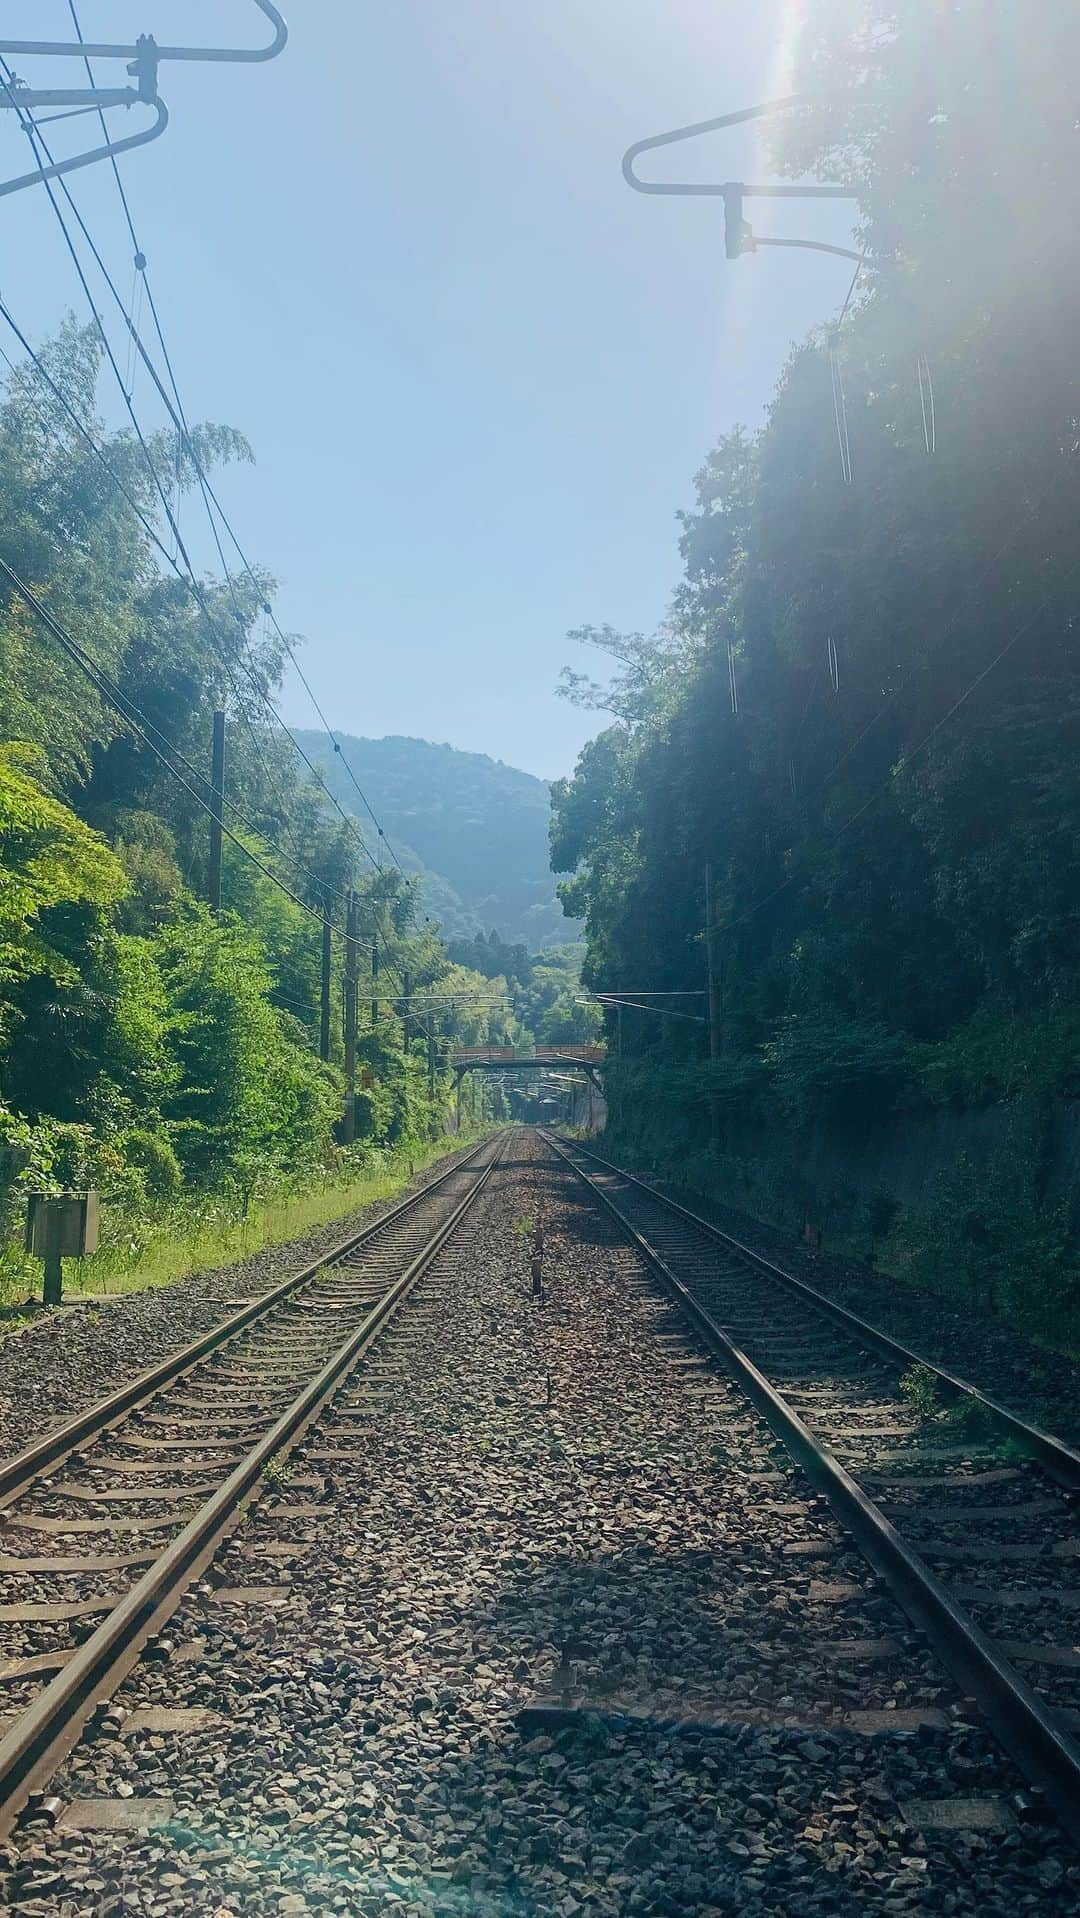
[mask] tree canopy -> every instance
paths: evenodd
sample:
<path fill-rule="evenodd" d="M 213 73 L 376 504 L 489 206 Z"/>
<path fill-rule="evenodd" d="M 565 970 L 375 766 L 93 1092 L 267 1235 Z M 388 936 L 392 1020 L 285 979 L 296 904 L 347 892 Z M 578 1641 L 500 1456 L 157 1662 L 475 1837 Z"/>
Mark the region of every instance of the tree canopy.
<path fill-rule="evenodd" d="M 592 632 L 616 663 L 608 692 L 570 683 L 570 696 L 608 705 L 615 722 L 584 750 L 573 779 L 556 786 L 552 846 L 566 911 L 587 915 L 587 983 L 602 988 L 700 989 L 705 983 L 705 866 L 712 864 L 722 999 L 721 1059 L 708 1066 L 703 1025 L 636 1014 L 624 1019 L 625 1098 L 613 1076 L 613 1118 L 657 1149 L 661 1131 L 705 1153 L 718 1098 L 730 1150 L 752 1116 L 787 1127 L 927 1103 L 1076 1093 L 1079 782 L 1075 529 L 1080 492 L 1078 139 L 1069 75 L 1080 57 L 1080 17 L 1054 8 L 1035 32 L 1019 0 L 987 9 L 969 0 L 897 8 L 870 0 L 811 0 L 799 91 L 829 98 L 778 123 L 776 163 L 791 173 L 854 183 L 866 260 L 842 325 L 828 324 L 793 349 L 760 432 L 727 432 L 706 458 L 680 520 L 683 573 L 658 642 Z M 838 423 L 850 443 L 850 473 L 838 453 Z M 752 275 L 752 256 L 726 270 Z"/>

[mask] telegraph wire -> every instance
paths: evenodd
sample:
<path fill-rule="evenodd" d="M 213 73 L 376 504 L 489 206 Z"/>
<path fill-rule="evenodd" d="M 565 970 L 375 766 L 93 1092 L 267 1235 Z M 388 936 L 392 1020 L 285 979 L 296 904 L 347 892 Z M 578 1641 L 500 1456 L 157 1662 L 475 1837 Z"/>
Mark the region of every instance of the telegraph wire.
<path fill-rule="evenodd" d="M 45 382 L 130 508 L 149 537 L 161 552 L 165 549 L 153 526 L 99 444 L 83 423 L 30 344 L 4 302 L 0 298 L 0 315 L 7 323 L 33 362 L 39 376 Z M 281 808 L 284 823 L 288 825 L 287 807 L 281 790 L 265 761 L 257 738 L 242 704 L 238 698 L 238 712 L 251 737 L 256 755 Z M 223 660 L 235 697 L 237 689 L 227 662 Z M 4 357 L 9 367 L 11 363 L 5 353 Z M 180 573 L 182 584 L 188 584 Z"/>
<path fill-rule="evenodd" d="M 174 537 L 178 554 L 184 559 L 189 584 L 212 636 L 216 628 L 180 534 L 179 526 L 134 409 L 131 392 L 122 375 L 51 182 L 44 181 L 51 204 L 139 444 L 151 481 L 158 495 Z M 225 654 L 218 652 L 233 690 L 240 717 L 251 734 L 255 753 L 284 813 L 288 813 L 284 797 L 264 759 L 237 689 L 230 662 Z M 65 181 L 60 182 L 61 190 L 122 311 L 123 305 Z M 38 132 L 32 116 L 17 106 L 20 122 L 36 150 L 38 145 L 51 164 L 51 151 Z M 178 578 L 186 579 L 176 558 L 156 535 L 145 516 L 141 516 L 144 527 Z M 282 723 L 253 672 L 241 658 L 256 695 L 277 722 Z M 14 104 L 18 99 L 12 87 L 13 76 L 6 62 L 0 57 L 0 83 Z M 19 333 L 24 349 L 30 353 L 40 373 L 44 369 L 26 339 Z M 233 594 L 239 629 L 244 640 L 242 620 Z M 129 493 L 125 495 L 135 511 L 139 511 Z M 63 401 L 70 416 L 75 419 L 74 410 Z M 106 468 L 116 484 L 116 477 L 106 463 Z"/>
<path fill-rule="evenodd" d="M 93 318 L 145 460 L 147 470 L 160 499 L 177 548 L 177 555 L 173 555 L 106 461 L 102 461 L 114 482 L 119 485 L 165 562 L 191 592 L 201 610 L 212 636 L 217 636 L 217 628 L 181 534 L 179 524 L 158 473 L 72 239 L 49 180 L 44 183 Z M 290 741 L 310 773 L 356 839 L 364 855 L 378 871 L 379 866 L 363 838 L 354 816 L 345 812 L 320 775 L 314 763 L 274 707 L 253 668 L 241 654 L 240 662 L 259 702 Z M 95 451 L 101 452 L 66 400 L 44 372 L 39 358 L 5 307 L 4 315 L 38 368 Z M 126 310 L 65 182 L 60 183 L 81 231 L 126 318 Z M 38 133 L 32 117 L 17 106 L 20 122 L 32 141 L 51 160 L 50 149 Z M 14 104 L 18 104 L 10 69 L 0 56 L 0 83 Z M 201 464 L 186 433 L 183 445 L 197 471 Z M 231 668 L 224 653 L 219 655 L 231 678 Z M 150 364 L 143 348 L 144 362 Z M 158 389 L 165 396 L 159 379 Z M 243 717 L 242 703 L 238 702 Z"/>
<path fill-rule="evenodd" d="M 152 378 L 195 469 L 221 564 L 227 580 L 232 581 L 213 519 L 215 510 L 304 688 L 349 781 L 365 809 L 395 867 L 406 876 L 397 855 L 352 768 L 301 664 L 291 640 L 284 632 L 272 607 L 262 599 L 261 589 L 250 562 L 191 441 L 186 414 L 148 274 L 146 256 L 141 247 L 115 154 L 110 156 L 111 167 L 134 252 L 135 266 L 154 324 L 157 339 L 172 390 L 174 408 L 144 346 L 137 323 L 123 301 L 65 183 L 65 195 L 102 274 L 128 328 L 132 342 Z M 69 0 L 69 10 L 80 45 L 85 40 L 74 0 Z M 96 108 L 107 144 L 108 128 L 103 107 Z M 91 86 L 95 85 L 92 64 L 84 53 L 84 64 Z"/>
<path fill-rule="evenodd" d="M 191 572 L 185 573 L 171 556 L 163 540 L 102 448 L 50 374 L 4 301 L 0 298 L 0 315 L 8 325 L 33 363 L 39 375 L 124 499 L 157 551 L 162 554 L 182 585 L 191 592 L 204 616 L 211 634 L 216 634 L 216 628 L 204 595 Z M 345 823 L 356 838 L 369 862 L 377 872 L 381 870 L 357 829 L 355 820 L 333 802 Z M 275 721 L 279 717 L 249 672 L 256 689 Z M 219 653 L 235 694 L 236 688 L 227 659 Z M 250 732 L 250 721 L 238 699 L 240 716 Z M 322 781 L 315 775 L 322 790 L 328 791 Z M 149 468 L 153 473 L 153 466 L 147 449 Z M 279 787 L 278 802 L 283 803 Z"/>
<path fill-rule="evenodd" d="M 78 227 L 127 325 L 130 337 L 148 371 L 178 433 L 178 455 L 187 454 L 198 477 L 212 534 L 233 603 L 242 645 L 246 651 L 248 643 L 242 614 L 236 599 L 234 583 L 223 552 L 211 504 L 215 507 L 242 561 L 262 609 L 271 619 L 287 655 L 296 669 L 350 779 L 375 824 L 381 843 L 385 844 L 396 867 L 408 884 L 408 878 L 371 806 L 355 778 L 297 659 L 294 647 L 282 630 L 272 609 L 266 602 L 262 588 L 206 475 L 189 431 L 174 371 L 157 310 L 145 272 L 145 257 L 140 250 L 130 209 L 113 155 L 112 164 L 129 232 L 136 250 L 136 269 L 141 275 L 175 399 L 175 409 L 145 348 L 137 327 L 122 298 L 66 182 L 61 180 L 59 184 Z M 176 554 L 172 554 L 89 430 L 48 373 L 38 355 L 6 306 L 0 301 L 0 312 L 43 379 L 134 514 L 153 545 L 197 603 L 212 637 L 219 638 L 217 626 L 197 577 L 181 533 L 175 511 L 171 505 L 133 405 L 130 380 L 125 381 L 96 305 L 75 246 L 50 181 L 44 180 L 48 196 L 85 296 L 98 334 L 126 408 L 150 478 L 159 498 L 175 542 Z M 288 738 L 317 786 L 329 800 L 373 869 L 381 873 L 381 863 L 372 855 L 353 815 L 345 812 L 308 755 L 273 705 L 254 671 L 242 653 L 239 660 L 257 698 L 273 722 Z M 256 757 L 279 803 L 283 826 L 291 831 L 287 807 L 279 784 L 267 764 L 238 690 L 227 653 L 218 649 L 220 658 L 232 686 L 239 716 L 250 734 Z M 106 689 L 106 676 L 87 657 L 86 661 L 79 661 L 102 693 L 116 708 L 162 762 L 205 810 L 211 810 L 175 771 L 145 732 L 122 710 L 120 689 Z M 20 124 L 35 150 L 39 147 L 51 165 L 52 155 L 32 115 L 18 103 L 13 74 L 5 61 L 0 56 L 0 83 L 17 112 Z M 245 851 L 248 857 L 290 897 L 322 925 L 322 916 L 314 912 L 261 861 L 223 824 L 226 836 Z M 402 984 L 397 967 L 390 962 L 383 976 L 388 982 Z M 329 890 L 336 898 L 343 896 L 333 888 L 327 888 L 301 865 L 300 869 L 325 892 Z M 69 0 L 69 7 L 81 42 L 82 37 L 74 6 Z M 345 936 L 332 929 L 332 935 L 341 941 Z M 391 943 L 383 931 L 384 949 Z M 202 776 L 189 767 L 194 777 L 201 781 Z M 13 576 L 18 591 L 24 586 Z M 71 650 L 78 647 L 68 635 Z M 45 609 L 36 607 L 41 616 L 45 618 Z M 104 114 L 99 107 L 98 111 L 104 127 Z M 89 70 L 89 62 L 84 54 L 84 63 Z M 227 802 L 235 813 L 232 802 Z M 251 821 L 245 822 L 251 830 Z"/>
<path fill-rule="evenodd" d="M 135 254 L 135 269 L 140 287 L 144 290 L 173 394 L 172 402 L 145 347 L 137 324 L 121 296 L 87 225 L 65 181 L 59 180 L 60 188 L 83 237 L 126 324 L 132 345 L 151 377 L 178 435 L 178 478 L 181 459 L 186 453 L 196 473 L 213 539 L 232 600 L 242 644 L 246 648 L 248 643 L 242 612 L 236 599 L 234 582 L 223 551 L 214 516 L 216 512 L 234 547 L 264 613 L 269 619 L 314 708 L 351 784 L 369 816 L 394 865 L 408 884 L 409 879 L 374 810 L 358 781 L 297 656 L 291 640 L 283 631 L 274 612 L 206 473 L 191 435 L 160 318 L 146 271 L 146 259 L 140 245 L 115 154 L 110 154 L 111 166 Z M 125 381 L 95 302 L 81 262 L 51 182 L 47 178 L 44 183 L 55 215 L 141 450 L 148 474 L 157 493 L 175 542 L 176 554 L 170 552 L 94 438 L 46 371 L 39 357 L 5 305 L 0 302 L 0 311 L 36 368 L 103 466 L 110 479 L 123 496 L 157 550 L 195 599 L 212 635 L 216 635 L 216 624 L 197 577 L 178 524 L 179 497 L 173 509 L 134 408 L 132 393 L 134 360 L 129 361 L 129 376 Z M 80 664 L 97 688 L 203 809 L 215 817 L 212 810 L 176 771 L 165 756 L 155 745 L 149 733 L 158 731 L 144 715 L 139 715 L 150 731 L 146 731 L 130 716 L 139 710 L 122 695 L 101 668 L 87 656 L 80 660 L 78 644 L 68 636 L 66 650 Z M 274 707 L 256 674 L 241 654 L 240 662 L 256 696 L 275 724 L 289 739 L 317 785 L 330 801 L 376 871 L 382 870 L 358 829 L 354 816 L 344 811 L 300 743 Z M 0 56 L 0 80 L 40 161 L 39 147 L 48 162 L 53 164 L 53 156 L 40 130 L 42 123 L 18 103 L 12 71 Z M 250 735 L 256 757 L 280 806 L 283 827 L 291 832 L 288 810 L 279 784 L 270 770 L 237 689 L 227 654 L 219 653 L 232 687 L 239 715 Z M 231 842 L 241 847 L 254 864 L 322 927 L 322 916 L 314 911 L 267 867 L 222 821 L 222 829 Z M 298 870 L 324 893 L 340 899 L 345 896 L 299 864 Z M 158 732 L 158 737 L 200 784 L 203 776 Z M 222 798 L 222 812 L 226 807 L 261 839 L 265 837 L 240 811 L 233 802 Z M 59 625 L 52 626 L 44 608 L 30 598 L 30 603 L 59 641 L 61 632 Z M 77 36 L 81 45 L 83 36 L 74 0 L 69 0 L 69 9 Z M 383 976 L 389 983 L 403 983 L 397 967 L 391 962 Z M 30 591 L 6 565 L 0 561 L 16 590 L 24 594 Z M 109 139 L 104 111 L 99 105 L 96 109 L 107 144 Z M 83 60 L 91 86 L 94 82 L 91 64 L 84 52 Z M 345 936 L 331 928 L 332 936 L 341 941 Z M 384 930 L 383 948 L 390 943 Z"/>
<path fill-rule="evenodd" d="M 111 679 L 40 601 L 29 586 L 1 555 L 0 571 L 14 590 L 101 694 L 204 813 L 217 820 L 215 809 L 172 763 L 167 753 L 157 746 L 150 734 L 132 714 L 138 711 Z M 224 834 L 258 870 L 322 929 L 325 920 L 299 894 L 295 892 L 221 819 L 219 823 Z M 331 926 L 332 935 L 343 941 L 345 936 Z M 206 783 L 201 775 L 196 775 L 202 785 Z"/>
<path fill-rule="evenodd" d="M 295 651 L 263 596 L 261 587 L 203 469 L 188 428 L 174 370 L 148 282 L 148 299 L 176 402 L 175 410 L 66 182 L 60 181 L 61 190 L 128 328 L 131 337 L 178 432 L 179 439 L 198 476 L 210 527 L 233 602 L 243 646 L 247 645 L 243 621 L 211 508 L 212 500 L 243 563 L 264 611 L 268 613 L 286 652 L 295 667 L 356 790 L 365 805 L 397 869 L 410 882 L 352 771 L 298 662 Z M 176 516 L 163 487 L 65 221 L 49 181 L 45 181 L 50 200 L 126 408 L 186 572 L 180 566 L 51 378 L 8 310 L 0 302 L 0 311 L 48 385 L 132 508 L 153 544 L 197 601 L 212 637 L 218 631 L 183 541 Z M 302 746 L 278 713 L 245 658 L 240 661 L 260 703 L 286 736 L 376 872 L 383 869 L 368 847 L 353 815 L 346 813 Z M 287 810 L 282 793 L 266 764 L 242 703 L 237 697 L 239 715 L 251 735 L 256 755 L 277 796 L 287 825 Z M 113 163 L 128 226 L 136 251 L 136 265 L 146 281 L 145 264 L 114 158 Z M 17 106 L 20 122 L 33 145 L 39 145 L 51 164 L 52 156 L 30 113 Z M 11 70 L 0 57 L 0 83 L 15 104 Z M 401 986 L 402 978 L 392 962 L 383 977 Z M 236 689 L 227 655 L 219 653 L 235 695 Z M 384 931 L 384 947 L 390 943 Z"/>

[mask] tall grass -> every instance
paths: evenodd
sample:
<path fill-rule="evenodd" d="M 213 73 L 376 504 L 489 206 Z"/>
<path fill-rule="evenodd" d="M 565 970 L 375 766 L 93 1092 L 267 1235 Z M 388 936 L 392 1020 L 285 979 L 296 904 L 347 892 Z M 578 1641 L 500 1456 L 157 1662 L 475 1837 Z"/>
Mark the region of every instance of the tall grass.
<path fill-rule="evenodd" d="M 172 1204 L 131 1214 L 104 1206 L 100 1247 L 89 1259 L 64 1261 L 64 1296 L 129 1293 L 164 1286 L 200 1272 L 245 1259 L 264 1248 L 288 1242 L 364 1207 L 399 1194 L 413 1175 L 481 1137 L 483 1130 L 380 1152 L 348 1172 L 324 1175 L 302 1187 L 257 1200 L 245 1210 L 241 1201 L 226 1195 L 190 1195 Z M 41 1295 L 42 1268 L 13 1241 L 0 1249 L 0 1302 L 9 1306 Z"/>

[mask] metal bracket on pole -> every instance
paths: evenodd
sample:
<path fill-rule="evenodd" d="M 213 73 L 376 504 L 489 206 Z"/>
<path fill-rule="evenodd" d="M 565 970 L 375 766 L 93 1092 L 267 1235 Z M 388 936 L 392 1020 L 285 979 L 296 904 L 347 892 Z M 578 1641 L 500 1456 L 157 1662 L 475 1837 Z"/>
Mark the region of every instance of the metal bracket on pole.
<path fill-rule="evenodd" d="M 852 188 L 841 185 L 752 184 L 729 181 L 720 183 L 652 182 L 638 178 L 634 162 L 644 153 L 780 113 L 799 106 L 818 104 L 832 96 L 798 95 L 787 96 L 636 142 L 625 153 L 621 167 L 626 181 L 636 192 L 655 195 L 722 198 L 725 209 L 725 251 L 728 258 L 737 258 L 762 246 L 781 246 L 821 251 L 862 262 L 865 256 L 850 249 L 815 241 L 762 238 L 754 235 L 744 216 L 743 203 L 747 197 L 838 200 L 857 200 L 859 196 Z M 838 100 L 853 96 L 837 95 Z"/>
<path fill-rule="evenodd" d="M 155 112 L 155 123 L 140 132 L 61 161 L 37 168 L 31 172 L 0 183 L 0 197 L 75 171 L 154 141 L 164 133 L 169 122 L 168 109 L 160 97 L 146 98 L 136 89 L 42 90 L 16 87 L 0 82 L 0 110 L 7 108 L 30 111 L 37 107 L 75 105 L 88 108 L 150 104 Z"/>
<path fill-rule="evenodd" d="M 272 0 L 254 0 L 254 4 L 275 29 L 273 39 L 265 46 L 253 49 L 159 46 L 151 35 L 141 35 L 134 44 L 0 40 L 0 57 L 60 56 L 82 59 L 119 59 L 127 63 L 127 72 L 137 83 L 134 88 L 32 89 L 12 80 L 0 82 L 0 107 L 28 113 L 39 107 L 69 107 L 75 112 L 120 106 L 147 105 L 155 110 L 155 123 L 141 132 L 0 183 L 0 198 L 111 158 L 160 138 L 169 123 L 168 111 L 158 92 L 158 70 L 161 60 L 190 62 L 261 63 L 277 57 L 287 42 L 288 28 Z"/>
<path fill-rule="evenodd" d="M 268 45 L 256 49 L 156 46 L 151 36 L 143 36 L 136 45 L 84 42 L 70 43 L 0 40 L 0 53 L 18 58 L 29 55 L 55 55 L 79 58 L 139 60 L 144 50 L 151 47 L 157 60 L 251 63 L 267 62 L 278 56 L 287 42 L 288 30 L 284 19 L 271 0 L 254 0 L 254 4 L 274 27 L 274 37 Z"/>

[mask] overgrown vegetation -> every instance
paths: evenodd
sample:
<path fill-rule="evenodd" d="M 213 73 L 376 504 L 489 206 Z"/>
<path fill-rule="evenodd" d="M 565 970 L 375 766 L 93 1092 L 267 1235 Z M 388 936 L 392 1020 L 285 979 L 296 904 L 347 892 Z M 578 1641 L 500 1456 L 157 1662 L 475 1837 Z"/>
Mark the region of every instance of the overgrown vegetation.
<path fill-rule="evenodd" d="M 510 1009 L 505 982 L 455 964 L 417 908 L 414 886 L 384 859 L 380 868 L 299 762 L 265 707 L 281 680 L 285 650 L 264 616 L 274 588 L 269 578 L 202 583 L 206 611 L 158 565 L 149 535 L 78 432 L 56 391 L 104 444 L 107 461 L 152 527 L 159 502 L 139 445 L 95 418 L 99 355 L 93 336 L 69 324 L 43 352 L 44 376 L 30 364 L 12 371 L 0 399 L 0 552 L 120 687 L 160 751 L 154 754 L 14 594 L 0 596 L 0 1287 L 21 1293 L 27 1270 L 17 1243 L 25 1191 L 96 1186 L 106 1202 L 106 1243 L 97 1263 L 107 1281 L 122 1282 L 140 1260 L 198 1259 L 204 1242 L 232 1243 L 279 1203 L 346 1206 L 392 1151 L 415 1155 L 444 1130 L 454 1091 L 446 1057 L 453 1044 L 502 1039 Z M 361 1009 L 355 1144 L 342 1143 L 344 896 L 358 893 Z M 227 824 L 221 916 L 206 907 L 209 837 L 205 808 L 213 712 L 227 711 Z M 321 908 L 328 899 L 335 923 L 329 1059 L 319 1059 Z M 189 446 L 203 466 L 251 455 L 234 431 L 192 427 Z M 462 1097 L 467 1125 L 504 1109 L 502 1097 L 467 1083 Z M 149 453 L 166 489 L 175 484 L 176 445 L 151 439 Z M 484 991 L 483 1007 L 459 995 Z"/>
<path fill-rule="evenodd" d="M 713 866 L 720 1002 L 719 1057 L 709 1061 L 703 1025 L 625 1012 L 621 1061 L 608 1074 L 612 1142 L 644 1161 L 798 1229 L 804 1224 L 964 1301 L 1067 1343 L 1080 1343 L 1072 1102 L 1080 1095 L 1080 983 L 1077 972 L 1080 779 L 1075 530 L 1080 494 L 1078 135 L 1067 75 L 1080 61 L 1080 17 L 1068 7 L 1049 11 L 1035 36 L 1020 0 L 995 6 L 993 34 L 974 0 L 895 7 L 882 0 L 810 0 L 796 91 L 830 98 L 785 119 L 778 161 L 789 173 L 855 181 L 868 260 L 840 329 L 827 325 L 793 350 L 761 432 L 726 434 L 696 477 L 694 505 L 680 516 L 685 571 L 658 636 L 583 630 L 615 663 L 610 686 L 568 674 L 567 695 L 612 717 L 556 792 L 552 851 L 567 912 L 587 918 L 586 982 L 597 988 L 700 989 L 704 983 L 705 866 Z M 894 1177 L 904 1143 L 935 1134 L 928 1179 Z M 988 128 L 1009 124 L 1008 164 L 988 164 Z M 839 374 L 843 380 L 852 472 L 837 454 Z M 753 277 L 752 257 L 727 270 Z"/>

